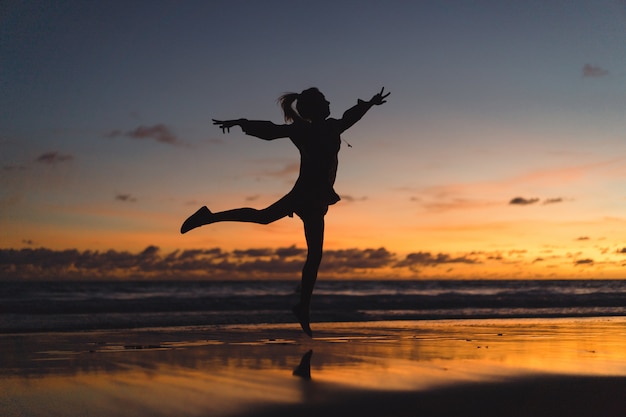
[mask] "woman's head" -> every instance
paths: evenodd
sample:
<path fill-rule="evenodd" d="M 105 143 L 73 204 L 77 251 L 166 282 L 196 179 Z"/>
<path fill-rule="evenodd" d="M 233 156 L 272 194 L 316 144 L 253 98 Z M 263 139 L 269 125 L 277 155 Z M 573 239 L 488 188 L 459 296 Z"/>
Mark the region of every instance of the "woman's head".
<path fill-rule="evenodd" d="M 298 93 L 286 93 L 279 98 L 279 102 L 284 113 L 286 122 L 301 120 L 312 122 L 326 119 L 330 114 L 329 103 L 321 92 L 316 88 L 310 88 Z M 295 110 L 294 108 L 295 101 Z"/>

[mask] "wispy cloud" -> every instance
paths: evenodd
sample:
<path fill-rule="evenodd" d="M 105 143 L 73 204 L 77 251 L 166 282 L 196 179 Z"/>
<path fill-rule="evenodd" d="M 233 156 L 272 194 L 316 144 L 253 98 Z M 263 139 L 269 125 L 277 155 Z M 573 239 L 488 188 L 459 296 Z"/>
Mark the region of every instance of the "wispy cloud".
<path fill-rule="evenodd" d="M 555 204 L 559 203 L 564 202 L 564 199 L 560 197 L 556 198 L 548 198 L 543 201 L 542 204 L 546 205 L 551 204 Z"/>
<path fill-rule="evenodd" d="M 145 139 L 176 146 L 183 146 L 187 144 L 183 141 L 171 131 L 169 127 L 164 124 L 157 124 L 150 126 L 145 126 L 141 125 L 134 129 L 128 131 L 114 130 L 107 134 L 106 136 L 110 138 L 122 137 L 126 137 L 139 140 L 143 140 Z"/>
<path fill-rule="evenodd" d="M 540 202 L 540 199 L 535 197 L 532 198 L 516 197 L 509 201 L 508 205 L 531 205 Z M 564 199 L 559 197 L 560 198 L 546 198 L 540 203 L 544 205 L 555 204 L 560 203 L 564 201 Z"/>
<path fill-rule="evenodd" d="M 532 198 L 516 197 L 512 199 L 509 202 L 510 205 L 529 205 L 537 203 L 541 199 L 537 198 Z"/>
<path fill-rule="evenodd" d="M 586 164 L 553 168 L 535 169 L 513 177 L 495 178 L 491 181 L 461 182 L 415 187 L 407 186 L 395 188 L 396 191 L 407 194 L 410 201 L 415 203 L 430 212 L 438 212 L 494 208 L 502 206 L 501 195 L 508 193 L 512 189 L 535 187 L 540 188 L 552 187 L 557 190 L 599 175 L 612 178 L 623 177 L 623 173 L 617 170 L 624 166 L 624 157 L 618 157 Z M 551 205 L 569 202 L 574 199 L 561 196 L 544 198 L 518 196 L 509 200 L 508 204 L 521 206 L 534 204 Z"/>
<path fill-rule="evenodd" d="M 609 71 L 599 66 L 597 66 L 590 64 L 585 64 L 582 69 L 582 73 L 583 77 L 603 77 L 609 75 Z"/>
<path fill-rule="evenodd" d="M 115 196 L 115 200 L 117 201 L 126 202 L 135 202 L 137 201 L 136 197 L 135 197 L 130 194 L 118 194 Z"/>
<path fill-rule="evenodd" d="M 35 159 L 35 162 L 54 165 L 55 164 L 70 161 L 74 159 L 73 155 L 69 154 L 63 154 L 57 151 L 50 151 L 42 154 Z"/>

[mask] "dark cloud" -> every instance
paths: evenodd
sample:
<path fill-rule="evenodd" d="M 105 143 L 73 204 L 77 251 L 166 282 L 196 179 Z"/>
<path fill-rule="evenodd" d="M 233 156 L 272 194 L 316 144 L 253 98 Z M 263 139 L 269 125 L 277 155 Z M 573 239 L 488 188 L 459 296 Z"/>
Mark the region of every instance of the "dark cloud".
<path fill-rule="evenodd" d="M 591 239 L 587 236 L 581 236 L 575 239 L 578 241 L 585 241 Z"/>
<path fill-rule="evenodd" d="M 594 263 L 593 259 L 587 258 L 586 259 L 582 259 L 575 261 L 575 265 L 585 265 L 592 264 Z"/>
<path fill-rule="evenodd" d="M 322 263 L 322 269 L 341 273 L 365 269 L 376 269 L 392 265 L 395 260 L 395 255 L 383 247 L 375 249 L 357 249 L 357 248 L 338 250 L 329 250 L 324 252 L 324 259 Z"/>
<path fill-rule="evenodd" d="M 432 267 L 444 264 L 460 263 L 471 264 L 480 263 L 476 260 L 465 256 L 459 257 L 453 257 L 450 255 L 441 253 L 434 255 L 429 252 L 415 252 L 407 255 L 404 260 L 400 261 L 395 264 L 396 267 L 408 267 L 412 269 L 415 269 L 419 267 Z"/>
<path fill-rule="evenodd" d="M 192 279 L 196 278 L 209 279 L 290 279 L 299 277 L 306 257 L 306 249 L 293 246 L 278 248 L 257 248 L 241 250 L 224 251 L 219 248 L 205 249 L 195 249 L 163 253 L 159 247 L 152 245 L 137 253 L 111 250 L 105 251 L 53 250 L 44 248 L 0 249 L 0 276 L 4 279 L 37 279 L 41 280 L 76 279 L 108 279 L 117 278 L 146 279 Z M 323 271 L 329 276 L 345 276 L 352 273 L 360 275 L 365 272 L 382 268 L 393 264 L 395 256 L 384 248 L 370 249 L 329 250 L 324 253 Z"/>
<path fill-rule="evenodd" d="M 233 254 L 238 257 L 265 257 L 272 256 L 275 252 L 275 250 L 268 248 L 253 248 L 255 249 L 237 250 L 233 250 Z"/>
<path fill-rule="evenodd" d="M 140 253 L 141 258 L 142 257 L 154 257 L 157 255 L 159 251 L 159 247 L 152 245 L 149 246 Z"/>
<path fill-rule="evenodd" d="M 529 199 L 521 197 L 516 197 L 512 199 L 509 202 L 510 205 L 529 205 L 537 203 L 539 200 L 539 198 L 531 198 Z"/>
<path fill-rule="evenodd" d="M 545 205 L 549 204 L 553 204 L 560 203 L 564 201 L 564 199 L 559 197 L 560 198 L 550 198 L 546 199 L 541 203 Z"/>
<path fill-rule="evenodd" d="M 294 245 L 291 246 L 286 248 L 279 248 L 275 250 L 276 255 L 282 258 L 292 257 L 296 257 L 306 255 L 306 249 L 300 248 L 298 248 Z"/>
<path fill-rule="evenodd" d="M 509 205 L 530 205 L 538 203 L 541 200 L 538 198 L 533 198 L 515 197 L 509 201 Z M 560 203 L 565 201 L 562 197 L 558 197 L 556 198 L 546 198 L 540 203 L 544 205 L 555 204 Z"/>
<path fill-rule="evenodd" d="M 221 249 L 217 248 L 213 248 L 211 249 L 194 249 L 182 251 L 177 257 L 180 260 L 193 259 L 197 257 L 206 256 L 213 257 L 219 257 L 222 253 Z M 180 251 L 176 251 L 171 254 L 176 256 Z"/>
<path fill-rule="evenodd" d="M 617 253 L 622 254 L 626 254 L 626 247 L 622 248 L 620 251 L 618 248 Z"/>
<path fill-rule="evenodd" d="M 70 161 L 74 159 L 73 155 L 69 154 L 62 154 L 57 151 L 50 151 L 42 154 L 35 159 L 36 162 L 48 164 L 53 164 Z"/>
<path fill-rule="evenodd" d="M 585 64 L 583 67 L 582 72 L 583 77 L 603 77 L 608 75 L 609 71 L 601 67 L 589 64 Z"/>
<path fill-rule="evenodd" d="M 162 143 L 173 145 L 184 145 L 184 142 L 177 137 L 165 124 L 157 124 L 152 126 L 144 126 L 142 125 L 132 130 L 124 132 L 120 130 L 114 130 L 107 134 L 108 138 L 125 137 L 141 140 L 145 139 L 152 140 Z"/>
<path fill-rule="evenodd" d="M 137 200 L 135 197 L 129 194 L 118 194 L 115 196 L 115 200 L 125 202 L 136 202 Z"/>

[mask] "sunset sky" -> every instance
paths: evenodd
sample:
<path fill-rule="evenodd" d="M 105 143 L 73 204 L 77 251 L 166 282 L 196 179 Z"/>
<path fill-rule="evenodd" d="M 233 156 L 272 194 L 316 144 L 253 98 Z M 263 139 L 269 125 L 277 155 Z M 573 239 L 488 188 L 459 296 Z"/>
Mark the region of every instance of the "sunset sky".
<path fill-rule="evenodd" d="M 333 117 L 384 88 L 392 93 L 385 105 L 374 108 L 342 137 L 353 146 L 342 145 L 336 189 L 343 199 L 326 216 L 326 253 L 321 274 L 330 278 L 625 278 L 626 266 L 626 2 L 617 0 L 525 1 L 257 1 L 8 1 L 0 4 L 0 271 L 4 277 L 297 278 L 305 248 L 300 219 L 290 217 L 270 225 L 220 223 L 179 235 L 181 221 L 203 204 L 215 211 L 245 206 L 264 208 L 290 190 L 297 176 L 298 152 L 288 139 L 266 142 L 243 134 L 237 127 L 225 136 L 210 120 L 246 117 L 283 123 L 276 98 L 283 93 L 316 86 L 328 97 Z"/>

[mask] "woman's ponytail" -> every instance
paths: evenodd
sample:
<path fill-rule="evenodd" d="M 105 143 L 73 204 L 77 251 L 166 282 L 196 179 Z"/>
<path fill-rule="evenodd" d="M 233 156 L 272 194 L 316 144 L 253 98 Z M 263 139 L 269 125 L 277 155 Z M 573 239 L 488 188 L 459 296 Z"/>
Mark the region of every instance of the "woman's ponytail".
<path fill-rule="evenodd" d="M 284 118 L 286 122 L 294 122 L 297 120 L 302 120 L 302 118 L 293 107 L 294 102 L 298 99 L 299 93 L 285 93 L 278 98 L 278 101 L 282 109 L 284 114 Z"/>

